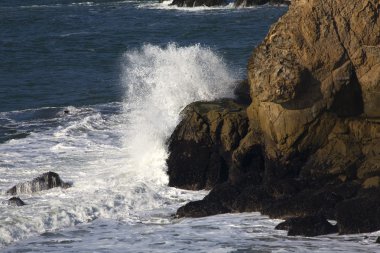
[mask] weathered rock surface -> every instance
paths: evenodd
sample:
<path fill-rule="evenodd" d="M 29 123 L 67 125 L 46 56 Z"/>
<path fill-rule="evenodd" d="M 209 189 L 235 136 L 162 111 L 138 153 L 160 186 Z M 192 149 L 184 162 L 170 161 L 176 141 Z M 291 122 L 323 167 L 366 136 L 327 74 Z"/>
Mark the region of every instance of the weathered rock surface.
<path fill-rule="evenodd" d="M 330 219 L 337 219 L 340 234 L 368 232 L 380 230 L 379 196 L 380 184 L 380 2 L 372 0 L 297 0 L 292 2 L 288 12 L 271 29 L 262 44 L 255 49 L 248 65 L 248 78 L 252 102 L 247 106 L 226 100 L 218 106 L 213 102 L 192 104 L 185 113 L 183 120 L 172 135 L 169 148 L 171 152 L 168 162 L 170 185 L 190 189 L 213 189 L 208 196 L 195 204 L 191 203 L 178 210 L 177 216 L 202 216 L 228 212 L 259 211 L 272 217 L 279 218 L 321 215 Z M 220 113 L 234 111 L 238 106 L 240 111 L 233 113 Z"/>
<path fill-rule="evenodd" d="M 306 236 L 310 237 L 315 236 L 328 234 L 337 233 L 338 231 L 337 227 L 328 222 L 325 217 L 319 215 L 315 216 L 310 216 L 298 217 L 290 218 L 276 226 L 275 229 L 282 230 L 287 230 L 289 236 Z"/>
<path fill-rule="evenodd" d="M 68 188 L 71 187 L 71 183 L 69 183 L 63 182 L 58 174 L 53 172 L 47 172 L 33 179 L 33 180 L 22 183 L 20 183 L 9 189 L 6 193 L 11 195 L 26 194 L 37 192 L 50 189 L 56 187 Z"/>
<path fill-rule="evenodd" d="M 20 199 L 21 198 L 15 197 L 10 198 L 7 202 L 9 204 L 7 205 L 14 206 L 22 206 L 26 205 L 25 202 Z"/>
<path fill-rule="evenodd" d="M 218 183 L 225 182 L 228 178 L 229 172 L 229 168 L 232 164 L 231 157 L 232 152 L 239 144 L 240 139 L 245 136 L 248 129 L 248 120 L 246 114 L 245 107 L 231 100 L 224 99 L 219 101 L 211 102 L 198 102 L 188 105 L 183 112 L 183 119 L 175 130 L 173 136 L 170 140 L 169 150 L 171 154 L 167 162 L 168 166 L 169 181 L 169 185 L 186 189 L 196 190 L 199 189 L 210 189 Z"/>

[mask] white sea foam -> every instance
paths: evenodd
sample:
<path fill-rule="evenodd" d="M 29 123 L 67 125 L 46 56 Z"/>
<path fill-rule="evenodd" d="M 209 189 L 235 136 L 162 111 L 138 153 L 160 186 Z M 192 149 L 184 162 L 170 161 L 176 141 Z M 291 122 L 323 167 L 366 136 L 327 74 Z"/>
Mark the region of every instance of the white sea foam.
<path fill-rule="evenodd" d="M 24 138 L 10 140 L 0 145 L 1 200 L 6 201 L 5 190 L 17 183 L 27 181 L 47 171 L 53 171 L 59 173 L 64 181 L 70 181 L 74 183 L 73 187 L 68 189 L 55 189 L 33 194 L 24 194 L 20 196 L 28 205 L 23 207 L 12 207 L 5 204 L 0 205 L 0 246 L 38 234 L 68 227 L 102 218 L 132 222 L 149 222 L 152 218 L 149 210 L 165 209 L 163 220 L 168 221 L 175 208 L 189 200 L 202 197 L 205 193 L 194 193 L 166 187 L 167 179 L 165 164 L 167 153 L 165 142 L 179 120 L 179 113 L 187 103 L 197 100 L 208 100 L 231 94 L 233 80 L 223 59 L 210 50 L 199 45 L 184 47 L 170 44 L 165 47 L 146 45 L 138 50 L 126 52 L 121 59 L 122 70 L 121 82 L 125 86 L 126 94 L 124 103 L 114 103 L 90 107 L 46 108 L 4 113 L 0 116 L 15 121 L 11 124 L 21 126 L 25 129 L 37 129 Z M 115 113 L 105 113 L 111 111 Z"/>
<path fill-rule="evenodd" d="M 128 52 L 123 57 L 124 70 L 123 79 L 127 92 L 125 103 L 125 113 L 129 126 L 126 130 L 125 138 L 128 160 L 134 170 L 150 179 L 154 178 L 162 184 L 167 183 L 167 177 L 165 173 L 165 162 L 167 155 L 165 142 L 179 121 L 179 112 L 189 103 L 199 100 L 208 100 L 232 95 L 233 78 L 226 65 L 221 58 L 209 49 L 197 45 L 186 47 L 179 47 L 174 44 L 170 44 L 163 48 L 151 45 L 146 45 L 140 50 Z"/>

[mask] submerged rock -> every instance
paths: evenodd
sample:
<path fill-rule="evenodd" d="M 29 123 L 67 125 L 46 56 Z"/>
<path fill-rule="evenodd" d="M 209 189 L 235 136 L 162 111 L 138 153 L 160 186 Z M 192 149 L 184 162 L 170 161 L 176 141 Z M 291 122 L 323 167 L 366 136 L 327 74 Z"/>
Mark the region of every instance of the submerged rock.
<path fill-rule="evenodd" d="M 275 229 L 280 230 L 287 230 L 289 236 L 306 236 L 310 237 L 315 236 L 328 234 L 337 233 L 338 231 L 337 227 L 328 222 L 323 216 L 318 215 L 316 216 L 310 216 L 298 217 L 290 218 L 276 226 Z"/>
<path fill-rule="evenodd" d="M 13 206 L 22 206 L 26 205 L 24 201 L 23 201 L 18 197 L 13 197 L 8 200 L 8 205 Z"/>
<path fill-rule="evenodd" d="M 33 180 L 18 184 L 9 189 L 6 193 L 9 194 L 13 195 L 22 194 L 27 194 L 41 191 L 50 189 L 56 187 L 68 188 L 72 186 L 72 184 L 70 183 L 63 182 L 58 174 L 53 172 L 47 172 L 33 179 Z"/>

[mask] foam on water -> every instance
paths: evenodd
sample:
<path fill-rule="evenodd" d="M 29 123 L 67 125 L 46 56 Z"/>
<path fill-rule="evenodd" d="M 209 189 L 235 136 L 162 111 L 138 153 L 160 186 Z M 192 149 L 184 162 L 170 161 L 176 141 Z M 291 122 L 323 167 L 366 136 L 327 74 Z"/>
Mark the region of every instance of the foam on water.
<path fill-rule="evenodd" d="M 132 169 L 150 180 L 154 178 L 162 184 L 167 183 L 167 177 L 165 173 L 165 162 L 167 155 L 165 142 L 179 121 L 179 112 L 188 104 L 194 101 L 212 99 L 230 96 L 234 81 L 223 60 L 209 49 L 197 45 L 186 47 L 179 47 L 173 43 L 164 48 L 147 44 L 140 50 L 126 53 L 123 58 L 124 69 L 123 80 L 126 90 L 126 97 L 124 110 L 129 124 L 124 137 L 127 157 Z"/>
<path fill-rule="evenodd" d="M 167 179 L 165 164 L 167 153 L 165 142 L 179 120 L 179 112 L 191 101 L 213 99 L 230 94 L 234 79 L 230 74 L 222 59 L 209 49 L 198 45 L 184 47 L 171 44 L 165 47 L 146 45 L 140 49 L 128 52 L 121 59 L 122 67 L 121 82 L 126 91 L 125 101 L 121 103 L 113 103 L 87 107 L 47 108 L 1 113 L 0 118 L 11 122 L 10 127 L 27 129 L 30 134 L 24 138 L 9 140 L 0 145 L 0 173 L 2 177 L 0 184 L 1 193 L 0 198 L 4 201 L 10 197 L 5 195 L 5 191 L 17 183 L 29 180 L 47 171 L 58 172 L 64 181 L 71 181 L 75 184 L 69 189 L 54 189 L 33 194 L 24 194 L 20 196 L 28 205 L 23 207 L 0 205 L 0 245 L 4 246 L 15 241 L 39 234 L 92 221 L 99 218 L 105 218 L 133 223 L 155 219 L 148 210 L 163 210 L 163 219 L 168 220 L 178 206 L 189 200 L 201 197 L 206 193 L 194 193 L 166 187 Z"/>

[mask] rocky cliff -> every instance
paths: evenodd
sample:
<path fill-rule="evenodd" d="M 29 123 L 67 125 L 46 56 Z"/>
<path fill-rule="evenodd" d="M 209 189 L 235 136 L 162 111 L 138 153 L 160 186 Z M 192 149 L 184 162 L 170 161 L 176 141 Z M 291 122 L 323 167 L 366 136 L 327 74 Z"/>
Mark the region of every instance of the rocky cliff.
<path fill-rule="evenodd" d="M 183 119 L 169 140 L 171 153 L 168 162 L 170 185 L 190 189 L 214 188 L 204 200 L 190 203 L 178 210 L 177 215 L 196 217 L 226 212 L 259 211 L 272 217 L 288 218 L 287 217 L 316 215 L 337 220 L 339 233 L 356 233 L 380 230 L 380 22 L 380 2 L 376 0 L 297 0 L 292 2 L 288 12 L 272 27 L 264 40 L 254 51 L 248 65 L 249 92 L 252 102 L 227 101 L 211 103 L 196 103 L 188 106 L 183 115 Z"/>

